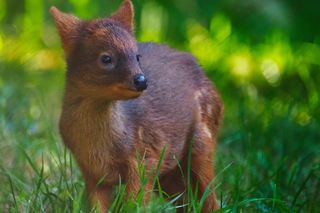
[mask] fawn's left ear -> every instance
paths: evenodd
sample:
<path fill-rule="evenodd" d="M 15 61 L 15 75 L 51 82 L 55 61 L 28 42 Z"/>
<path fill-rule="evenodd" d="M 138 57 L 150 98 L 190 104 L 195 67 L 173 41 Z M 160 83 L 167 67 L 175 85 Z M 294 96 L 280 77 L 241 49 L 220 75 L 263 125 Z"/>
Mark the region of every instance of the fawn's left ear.
<path fill-rule="evenodd" d="M 70 53 L 73 46 L 74 41 L 78 34 L 77 29 L 81 21 L 80 19 L 72 15 L 64 13 L 59 10 L 55 7 L 50 7 L 50 12 L 54 18 L 56 26 L 58 30 L 62 43 L 63 48 L 66 56 L 68 57 L 69 53 Z"/>
<path fill-rule="evenodd" d="M 111 19 L 115 20 L 122 24 L 123 27 L 130 32 L 133 32 L 134 30 L 134 8 L 132 3 L 131 0 L 124 0 L 124 1 L 119 8 L 111 17 Z"/>

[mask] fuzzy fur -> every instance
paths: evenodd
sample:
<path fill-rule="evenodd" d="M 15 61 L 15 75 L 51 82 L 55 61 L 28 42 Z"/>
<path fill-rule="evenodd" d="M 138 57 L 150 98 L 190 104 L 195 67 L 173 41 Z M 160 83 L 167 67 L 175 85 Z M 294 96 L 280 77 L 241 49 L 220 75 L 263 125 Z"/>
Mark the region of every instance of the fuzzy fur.
<path fill-rule="evenodd" d="M 161 152 L 166 147 L 159 175 L 160 181 L 164 191 L 171 195 L 184 192 L 186 187 L 186 180 L 182 177 L 174 157 L 178 159 L 182 167 L 186 172 L 187 162 L 187 155 L 191 142 L 193 142 L 191 157 L 191 176 L 193 188 L 198 183 L 200 197 L 214 176 L 213 169 L 213 157 L 215 150 L 218 129 L 223 112 L 223 106 L 217 91 L 200 68 L 193 56 L 153 43 L 137 43 L 132 35 L 133 29 L 133 8 L 130 0 L 125 0 L 119 10 L 109 18 L 87 21 L 83 21 L 73 16 L 61 12 L 55 8 L 51 9 L 59 31 L 65 52 L 68 69 L 66 77 L 66 86 L 62 112 L 60 122 L 60 131 L 64 142 L 73 154 L 81 170 L 85 180 L 87 189 L 92 201 L 99 204 L 102 212 L 106 212 L 112 200 L 112 193 L 120 178 L 127 184 L 127 195 L 134 197 L 140 189 L 140 182 L 138 172 L 138 155 L 148 171 L 153 171 L 157 166 Z M 143 93 L 132 90 L 132 79 L 134 75 L 142 72 L 148 80 L 148 87 Z M 98 62 L 99 54 L 106 52 L 114 57 L 115 64 L 111 71 L 102 69 Z M 208 212 L 220 208 L 213 193 L 207 197 L 202 212 Z M 151 191 L 152 176 L 144 190 L 147 195 Z M 136 59 L 137 54 L 141 55 L 140 63 Z"/>

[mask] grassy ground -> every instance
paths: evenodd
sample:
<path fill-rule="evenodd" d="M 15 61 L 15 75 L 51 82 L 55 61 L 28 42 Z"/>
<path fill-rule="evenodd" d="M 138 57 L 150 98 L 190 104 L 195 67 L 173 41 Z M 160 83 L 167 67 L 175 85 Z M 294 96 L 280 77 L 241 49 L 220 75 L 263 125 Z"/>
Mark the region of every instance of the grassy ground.
<path fill-rule="evenodd" d="M 221 133 L 216 157 L 217 185 L 217 194 L 223 204 L 225 212 L 320 212 L 320 131 L 319 124 L 316 119 L 296 115 L 301 106 L 293 100 L 288 102 L 283 101 L 278 98 L 267 98 L 262 94 L 256 94 L 249 89 L 238 95 L 228 87 L 217 83 L 225 101 L 225 118 Z M 79 171 L 69 152 L 63 147 L 57 131 L 57 121 L 60 109 L 60 102 L 63 89 L 63 72 L 52 71 L 42 72 L 24 72 L 22 66 L 16 64 L 0 63 L 1 76 L 0 81 L 0 175 L 0 209 L 6 212 L 77 212 L 84 209 L 84 185 Z M 138 203 L 130 202 L 121 207 L 128 212 L 174 212 L 176 207 L 171 203 L 167 203 L 162 196 L 155 196 L 145 211 Z M 117 212 L 122 199 L 121 188 L 116 198 L 118 198 L 113 207 Z M 196 212 L 199 208 L 199 204 L 192 201 L 190 205 Z"/>

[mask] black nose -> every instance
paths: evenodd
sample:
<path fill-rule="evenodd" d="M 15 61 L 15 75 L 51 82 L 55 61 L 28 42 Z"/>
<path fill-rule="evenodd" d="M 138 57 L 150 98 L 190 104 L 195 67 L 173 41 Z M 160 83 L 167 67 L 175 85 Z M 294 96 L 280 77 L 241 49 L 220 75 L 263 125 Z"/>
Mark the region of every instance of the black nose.
<path fill-rule="evenodd" d="M 135 86 L 137 91 L 142 91 L 146 89 L 147 87 L 147 80 L 143 74 L 138 74 L 134 76 L 134 86 Z"/>

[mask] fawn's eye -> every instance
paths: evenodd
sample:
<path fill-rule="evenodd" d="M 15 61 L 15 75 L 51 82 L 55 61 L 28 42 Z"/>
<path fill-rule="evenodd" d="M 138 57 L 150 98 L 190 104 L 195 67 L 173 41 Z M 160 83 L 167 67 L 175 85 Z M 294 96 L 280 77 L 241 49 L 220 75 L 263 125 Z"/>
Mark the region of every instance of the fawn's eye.
<path fill-rule="evenodd" d="M 136 58 L 139 63 L 140 61 L 141 55 L 136 55 Z"/>
<path fill-rule="evenodd" d="M 110 56 L 106 54 L 102 54 L 100 57 L 100 60 L 102 64 L 107 65 L 111 64 L 112 63 L 112 59 L 111 56 Z"/>

